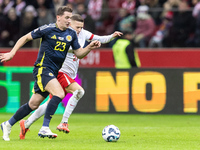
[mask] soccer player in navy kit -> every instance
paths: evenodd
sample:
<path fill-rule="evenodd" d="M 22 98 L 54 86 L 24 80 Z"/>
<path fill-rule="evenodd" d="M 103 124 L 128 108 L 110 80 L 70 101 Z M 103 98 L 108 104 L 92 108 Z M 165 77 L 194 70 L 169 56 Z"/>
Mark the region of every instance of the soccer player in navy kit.
<path fill-rule="evenodd" d="M 94 41 L 90 43 L 87 47 L 81 48 L 78 42 L 76 31 L 70 28 L 69 29 L 70 18 L 72 15 L 72 9 L 66 6 L 58 8 L 57 15 L 57 19 L 56 23 L 42 26 L 27 34 L 20 38 L 10 52 L 0 54 L 0 58 L 2 62 L 11 60 L 15 54 L 25 43 L 29 41 L 37 38 L 41 38 L 41 44 L 37 59 L 34 65 L 33 74 L 35 81 L 33 92 L 33 94 L 30 99 L 29 102 L 21 106 L 17 111 L 9 120 L 2 123 L 1 128 L 3 132 L 3 140 L 8 141 L 10 140 L 9 136 L 11 131 L 11 127 L 18 121 L 25 117 L 31 112 L 36 109 L 37 109 L 40 104 L 49 94 L 50 92 L 53 96 L 49 103 L 45 114 L 44 119 L 43 125 L 38 134 L 39 136 L 43 137 L 56 138 L 57 134 L 52 133 L 49 128 L 49 124 L 52 117 L 56 110 L 58 105 L 64 97 L 65 95 L 64 91 L 56 78 L 58 73 L 58 71 L 61 67 L 70 46 L 74 49 L 74 54 L 80 59 L 87 55 L 91 50 L 97 48 L 101 45 L 99 41 Z"/>

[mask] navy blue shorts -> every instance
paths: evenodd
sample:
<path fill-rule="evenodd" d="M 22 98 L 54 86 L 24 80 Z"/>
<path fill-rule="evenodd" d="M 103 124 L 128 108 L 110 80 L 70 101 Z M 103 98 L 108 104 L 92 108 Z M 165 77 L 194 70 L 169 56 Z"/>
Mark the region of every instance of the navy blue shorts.
<path fill-rule="evenodd" d="M 33 93 L 38 93 L 44 97 L 45 99 L 49 94 L 49 92 L 45 91 L 45 87 L 49 81 L 57 77 L 47 68 L 45 67 L 34 67 L 33 72 L 33 76 L 35 80 L 33 91 Z"/>

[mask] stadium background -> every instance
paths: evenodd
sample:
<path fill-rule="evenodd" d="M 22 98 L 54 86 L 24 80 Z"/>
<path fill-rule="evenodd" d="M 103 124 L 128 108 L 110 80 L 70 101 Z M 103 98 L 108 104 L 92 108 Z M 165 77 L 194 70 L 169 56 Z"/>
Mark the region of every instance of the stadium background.
<path fill-rule="evenodd" d="M 176 114 L 199 113 L 200 87 L 200 76 L 198 60 L 200 53 L 199 49 L 138 49 L 138 55 L 141 61 L 141 68 L 127 69 L 115 69 L 114 65 L 114 61 L 112 53 L 112 49 L 98 49 L 93 51 L 85 58 L 80 61 L 80 67 L 77 79 L 78 83 L 82 85 L 86 92 L 84 96 L 75 110 L 75 112 L 82 113 L 97 113 L 101 112 L 108 113 L 140 113 L 149 113 Z M 33 84 L 32 67 L 37 55 L 37 49 L 21 49 L 11 61 L 4 63 L 4 66 L 0 67 L 0 93 L 1 97 L 0 106 L 0 112 L 14 113 L 17 109 L 29 99 Z M 56 113 L 61 115 L 69 97 L 68 95 L 60 105 Z M 11 49 L 1 49 L 1 51 L 5 52 Z M 163 59 L 167 56 L 167 60 Z"/>
<path fill-rule="evenodd" d="M 113 43 L 102 45 L 102 48 L 93 51 L 87 56 L 80 61 L 80 67 L 77 81 L 82 85 L 86 92 L 84 96 L 75 110 L 75 112 L 86 113 L 97 113 L 101 112 L 110 113 L 162 113 L 175 114 L 198 113 L 199 108 L 198 104 L 200 99 L 200 85 L 199 72 L 200 60 L 199 62 L 200 51 L 198 46 L 191 42 L 190 45 L 186 45 L 186 41 L 191 40 L 197 30 L 195 22 L 190 21 L 188 27 L 187 24 L 180 26 L 181 29 L 185 27 L 189 32 L 184 42 L 179 42 L 175 43 L 169 38 L 167 44 L 159 48 L 153 48 L 146 45 L 146 48 L 136 47 L 141 64 L 141 68 L 134 68 L 129 70 L 125 69 L 119 70 L 114 68 L 114 61 L 111 47 Z M 12 60 L 4 63 L 0 70 L 0 94 L 1 98 L 0 105 L 0 112 L 14 113 L 17 109 L 29 99 L 33 84 L 32 71 L 32 67 L 37 56 L 39 40 L 35 42 L 29 43 L 19 50 Z M 34 14 L 33 24 L 38 23 L 35 27 L 39 26 L 39 20 L 41 20 L 40 12 L 47 10 L 50 12 L 54 11 L 58 5 L 56 5 L 56 1 L 49 0 L 33 1 L 24 0 L 20 1 L 26 3 L 21 11 L 21 15 L 17 14 L 20 20 L 19 24 L 19 28 L 17 33 L 12 33 L 13 30 L 9 30 L 5 27 L 13 27 L 9 24 L 9 6 L 13 7 L 17 10 L 18 6 L 17 1 L 8 0 L 9 3 L 4 4 L 4 1 L 0 1 L 0 21 L 1 25 L 0 30 L 1 35 L 0 40 L 0 52 L 5 52 L 10 51 L 17 38 L 13 39 L 3 39 L 2 32 L 7 29 L 11 35 L 17 35 L 18 38 L 26 33 L 27 29 L 32 30 L 26 26 L 29 22 L 23 22 L 26 13 L 30 12 Z M 165 12 L 172 12 L 175 16 L 183 11 L 188 13 L 192 16 L 192 12 L 196 4 L 189 0 L 174 0 L 174 5 L 170 10 L 166 10 L 165 5 L 170 0 L 139 0 L 135 0 L 141 4 L 149 6 L 149 12 L 156 24 L 154 35 L 160 27 L 163 18 L 157 17 Z M 102 2 L 107 2 L 107 6 L 102 7 L 102 12 L 108 16 L 101 20 L 92 20 L 101 24 L 95 24 L 94 33 L 102 35 L 113 33 L 117 29 L 119 10 L 122 6 L 122 3 L 127 0 L 115 0 L 115 4 L 110 0 L 105 0 Z M 77 6 L 81 3 L 88 6 L 90 0 L 63 0 L 63 4 L 72 6 L 77 13 Z M 62 114 L 68 98 L 67 98 L 59 106 L 57 113 Z M 184 10 L 180 10 L 179 4 L 184 4 Z M 131 8 L 136 14 L 139 4 L 135 8 Z M 133 31 L 136 25 L 133 23 Z M 133 15 L 131 11 L 129 15 Z M 31 5 L 34 7 L 29 7 Z"/>

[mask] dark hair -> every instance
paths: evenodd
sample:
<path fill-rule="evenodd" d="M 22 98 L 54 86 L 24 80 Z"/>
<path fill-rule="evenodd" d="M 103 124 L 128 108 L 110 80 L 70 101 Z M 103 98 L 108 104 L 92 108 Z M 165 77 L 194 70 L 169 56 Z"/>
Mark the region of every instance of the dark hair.
<path fill-rule="evenodd" d="M 71 20 L 77 21 L 80 22 L 84 22 L 84 19 L 80 16 L 82 15 L 77 14 L 73 14 L 71 18 Z"/>
<path fill-rule="evenodd" d="M 62 6 L 58 8 L 56 15 L 61 16 L 65 13 L 63 12 L 67 12 L 65 11 L 72 13 L 72 11 L 73 11 L 71 7 L 67 6 Z"/>

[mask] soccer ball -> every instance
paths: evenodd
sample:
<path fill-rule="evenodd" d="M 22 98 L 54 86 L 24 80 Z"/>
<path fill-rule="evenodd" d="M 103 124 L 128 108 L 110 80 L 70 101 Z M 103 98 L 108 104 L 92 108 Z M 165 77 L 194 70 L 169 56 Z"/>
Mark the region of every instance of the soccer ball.
<path fill-rule="evenodd" d="M 118 141 L 118 140 L 120 137 L 120 132 L 119 128 L 114 125 L 109 125 L 105 127 L 102 132 L 102 136 L 105 141 L 110 142 L 114 142 Z"/>

